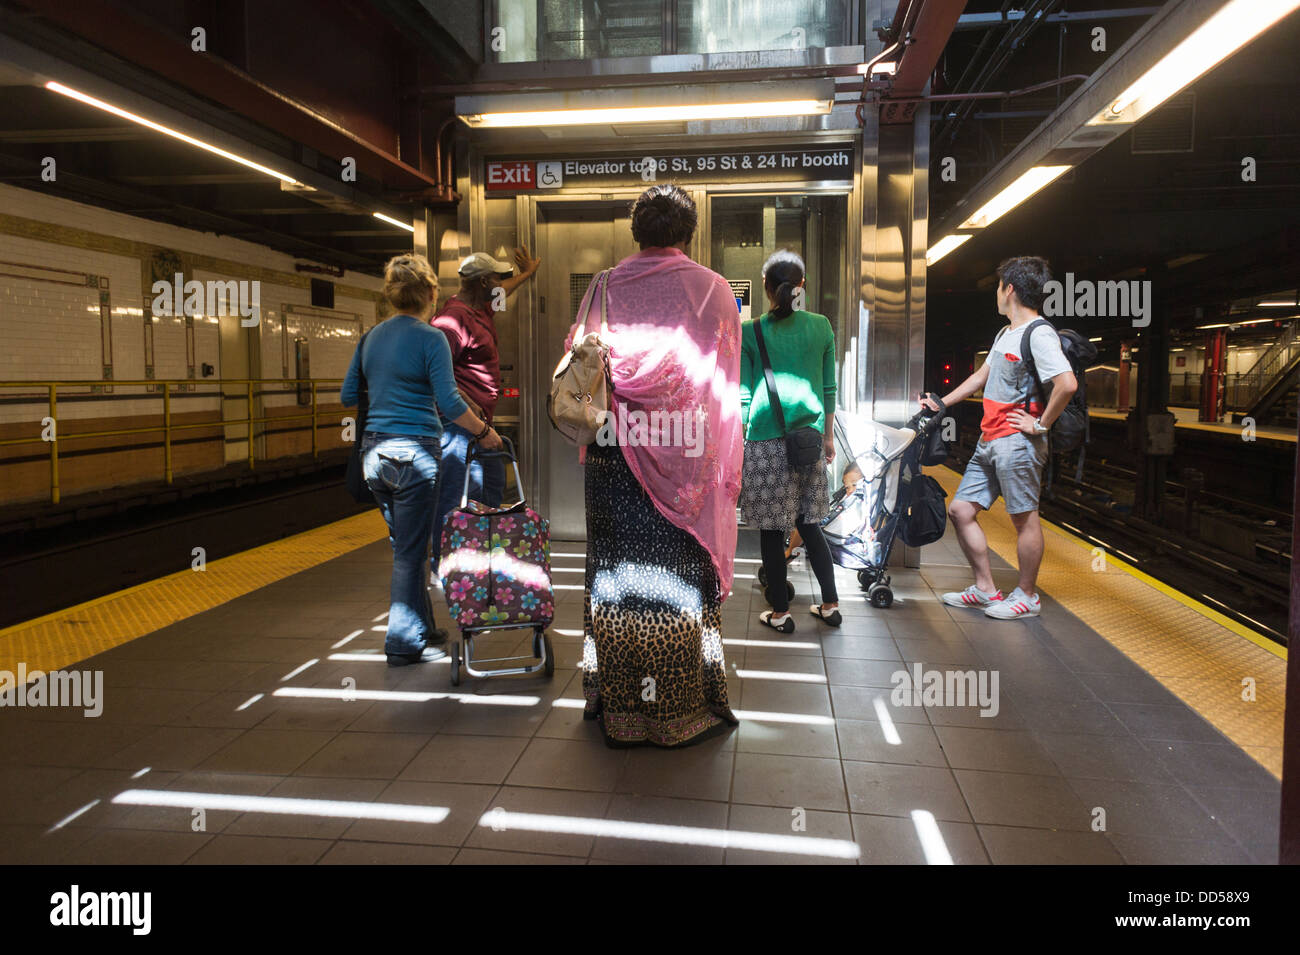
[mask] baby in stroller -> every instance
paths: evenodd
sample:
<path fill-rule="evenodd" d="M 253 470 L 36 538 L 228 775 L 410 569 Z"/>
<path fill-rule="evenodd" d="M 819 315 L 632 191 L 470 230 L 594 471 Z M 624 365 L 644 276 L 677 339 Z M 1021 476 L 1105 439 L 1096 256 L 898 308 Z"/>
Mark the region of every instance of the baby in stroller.
<path fill-rule="evenodd" d="M 848 466 L 842 474 L 842 487 L 832 495 L 830 502 L 833 514 L 837 505 L 847 497 L 855 493 L 863 477 L 862 471 L 854 460 Z M 787 564 L 804 555 L 805 551 L 802 545 L 802 539 L 797 529 L 793 529 L 790 534 L 789 541 L 786 548 L 785 557 Z"/>

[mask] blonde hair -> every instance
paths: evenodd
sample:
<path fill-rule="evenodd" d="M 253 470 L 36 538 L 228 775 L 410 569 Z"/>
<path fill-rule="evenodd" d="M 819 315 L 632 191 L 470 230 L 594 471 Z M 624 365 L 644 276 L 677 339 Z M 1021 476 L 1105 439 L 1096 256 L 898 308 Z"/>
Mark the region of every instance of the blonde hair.
<path fill-rule="evenodd" d="M 419 315 L 432 302 L 436 300 L 439 285 L 436 274 L 425 256 L 416 254 L 394 256 L 385 264 L 383 296 L 396 312 Z"/>

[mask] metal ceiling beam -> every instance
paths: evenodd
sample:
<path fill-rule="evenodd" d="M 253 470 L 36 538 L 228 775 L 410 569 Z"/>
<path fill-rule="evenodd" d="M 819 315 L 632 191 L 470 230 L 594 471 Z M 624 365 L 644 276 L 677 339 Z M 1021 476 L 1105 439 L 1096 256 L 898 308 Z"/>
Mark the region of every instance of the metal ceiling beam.
<path fill-rule="evenodd" d="M 1030 169 L 1039 165 L 1078 165 L 1130 129 L 1132 124 L 1116 123 L 1089 127 L 1088 122 L 1194 31 L 1225 5 L 1226 0 L 1181 0 L 1167 5 L 1138 29 L 1124 45 L 1103 62 L 1087 83 L 1083 84 L 1029 136 L 1015 147 L 932 228 L 931 235 L 937 239 L 957 230 L 962 222 Z M 975 243 L 969 241 L 962 249 L 949 254 L 958 255 Z M 977 242 L 981 230 L 974 230 Z"/>
<path fill-rule="evenodd" d="M 891 103 L 893 96 L 905 99 L 920 96 L 925 90 L 938 61 L 966 4 L 966 0 L 915 0 L 923 5 L 915 14 L 914 25 L 909 36 L 902 38 L 911 40 L 904 49 L 892 79 L 889 92 L 882 98 L 880 120 L 881 124 L 910 123 L 916 111 L 916 102 Z"/>
<path fill-rule="evenodd" d="M 54 80 L 158 123 L 278 171 L 317 191 L 320 198 L 345 203 L 358 214 L 367 215 L 376 210 L 401 218 L 401 212 L 347 184 L 234 135 L 195 116 L 147 97 L 121 84 L 21 42 L 8 35 L 0 34 L 0 59 L 30 72 L 35 85 L 42 86 L 46 80 Z M 170 138 L 157 134 L 160 141 L 173 142 Z M 312 201 L 311 194 L 303 193 L 302 198 Z"/>
<path fill-rule="evenodd" d="M 1047 23 L 1070 23 L 1100 21 L 1137 17 L 1148 17 L 1160 11 L 1161 6 L 1146 6 L 1088 11 L 1063 11 L 1051 14 L 1042 19 Z M 1024 10 L 1009 10 L 1004 13 L 997 12 L 964 14 L 960 17 L 954 29 L 960 31 L 989 28 L 1004 25 L 1009 25 L 1023 19 L 1025 15 Z"/>
<path fill-rule="evenodd" d="M 366 140 L 210 53 L 197 57 L 186 43 L 114 0 L 59 0 L 58 4 L 38 0 L 16 0 L 45 19 L 133 63 L 146 67 L 185 89 L 191 90 L 331 157 L 355 156 L 358 170 L 382 182 L 385 188 L 396 190 L 434 189 L 440 185 L 435 179 L 406 164 L 382 146 Z"/>
<path fill-rule="evenodd" d="M 296 256 L 331 265 L 340 265 L 361 271 L 377 271 L 377 264 L 371 259 L 347 250 L 328 247 L 256 224 L 185 204 L 159 195 L 100 180 L 61 167 L 56 183 L 42 185 L 42 190 L 70 200 L 99 205 L 129 214 L 151 218 L 187 228 L 231 236 L 263 245 Z M 21 186 L 29 186 L 39 182 L 39 170 L 29 158 L 0 154 L 0 169 L 17 174 L 3 176 L 4 181 Z"/>

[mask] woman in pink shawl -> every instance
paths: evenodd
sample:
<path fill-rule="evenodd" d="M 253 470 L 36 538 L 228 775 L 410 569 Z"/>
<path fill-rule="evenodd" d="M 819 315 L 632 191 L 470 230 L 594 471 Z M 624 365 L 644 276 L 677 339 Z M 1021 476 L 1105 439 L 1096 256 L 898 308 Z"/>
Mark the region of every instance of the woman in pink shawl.
<path fill-rule="evenodd" d="M 738 722 L 729 707 L 721 637 L 721 603 L 730 594 L 737 534 L 736 511 L 743 451 L 739 396 L 740 324 L 734 297 L 725 279 L 689 259 L 684 251 L 698 221 L 693 200 L 675 185 L 658 185 L 648 190 L 633 204 L 631 229 L 642 249 L 607 272 L 608 328 L 613 385 L 612 414 L 585 455 L 587 558 L 585 582 L 583 683 L 587 719 L 600 719 L 608 744 L 677 746 L 698 741 Z M 586 292 L 592 301 L 586 330 L 573 327 L 569 339 L 601 328 L 600 275 Z"/>

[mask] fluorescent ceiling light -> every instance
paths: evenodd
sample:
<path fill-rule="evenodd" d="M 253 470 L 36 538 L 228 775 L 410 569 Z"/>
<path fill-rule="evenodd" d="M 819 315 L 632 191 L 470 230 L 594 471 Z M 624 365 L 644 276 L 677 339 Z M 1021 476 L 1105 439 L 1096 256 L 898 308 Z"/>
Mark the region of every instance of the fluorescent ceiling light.
<path fill-rule="evenodd" d="M 1089 342 L 1098 342 L 1102 341 L 1102 337 L 1092 337 L 1094 338 L 1089 338 Z"/>
<path fill-rule="evenodd" d="M 1134 123 L 1299 7 L 1300 0 L 1231 0 L 1194 31 L 1127 89 L 1108 107 L 1088 122 L 1090 126 L 1110 122 Z"/>
<path fill-rule="evenodd" d="M 927 266 L 933 265 L 949 253 L 963 244 L 973 236 L 970 234 L 951 234 L 942 238 L 931 247 L 927 253 L 926 258 Z"/>
<path fill-rule="evenodd" d="M 826 114 L 831 111 L 832 101 L 828 99 L 800 99 L 778 101 L 656 106 L 637 106 L 579 109 L 562 109 L 466 114 L 459 117 L 468 125 L 475 128 L 504 128 L 657 122 L 677 122 L 697 120 L 734 119 Z"/>
<path fill-rule="evenodd" d="M 304 185 L 287 175 L 235 154 L 216 146 L 157 123 L 54 81 L 50 81 L 45 84 L 45 88 L 158 132 L 276 178 L 286 183 L 298 186 Z"/>
<path fill-rule="evenodd" d="M 382 213 L 374 212 L 371 214 L 376 218 L 410 232 L 414 233 L 414 226 L 410 224 L 404 223 Z M 386 630 L 386 627 L 376 627 L 375 630 Z"/>
<path fill-rule="evenodd" d="M 1230 327 L 1230 323 L 1220 323 L 1216 324 L 1212 324 L 1199 326 L 1195 326 L 1196 330 L 1205 330 Z"/>
<path fill-rule="evenodd" d="M 1031 168 L 1008 186 L 959 226 L 959 228 L 984 228 L 1021 203 L 1048 185 L 1072 167 L 1068 165 L 1036 166 Z"/>
<path fill-rule="evenodd" d="M 1274 307 L 1287 308 L 1294 307 L 1297 303 L 1293 300 L 1289 300 L 1285 301 L 1262 301 L 1257 303 L 1257 307 L 1276 308 Z"/>

